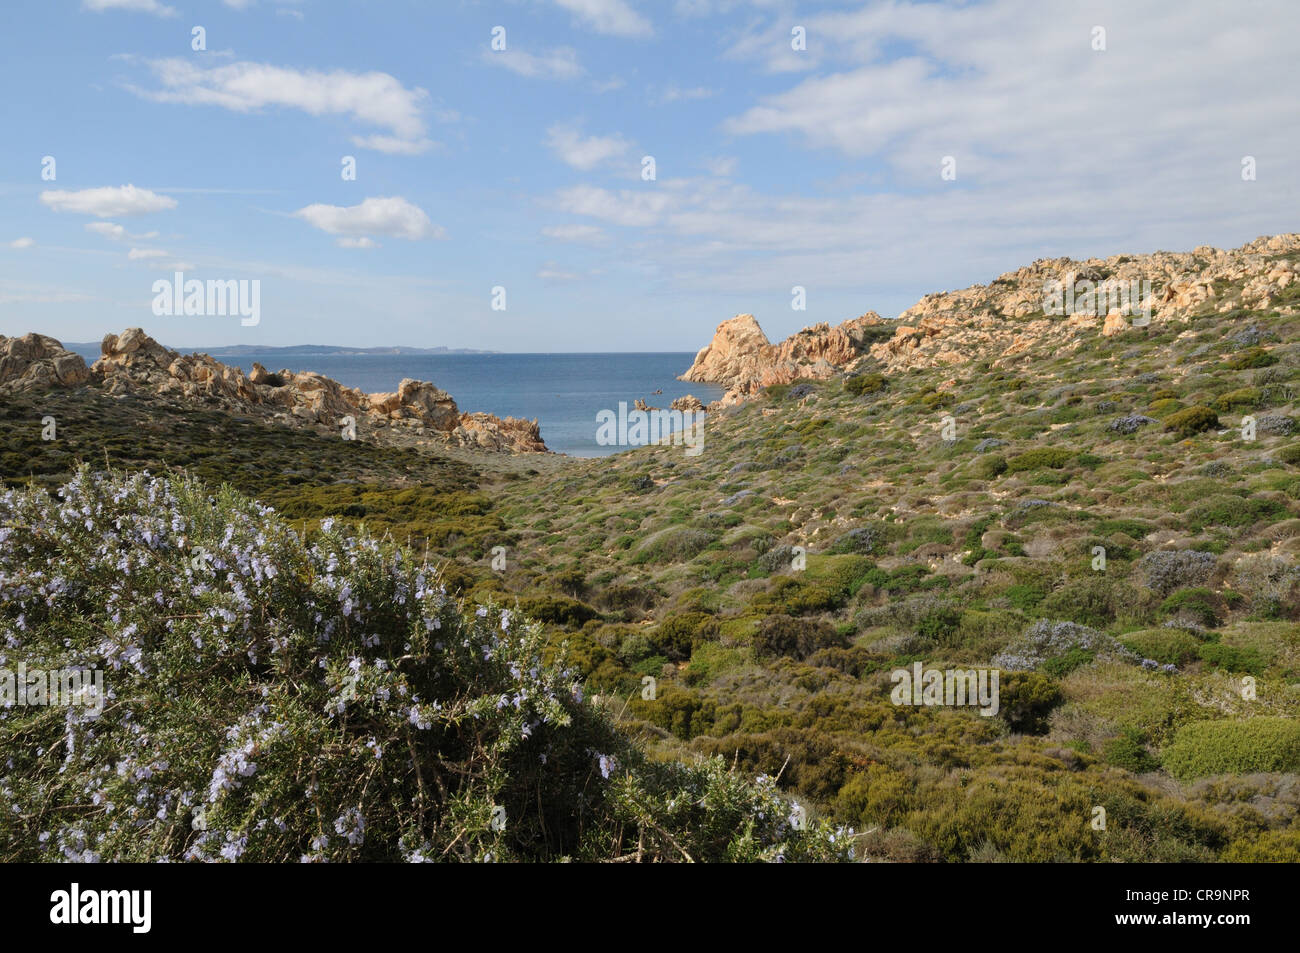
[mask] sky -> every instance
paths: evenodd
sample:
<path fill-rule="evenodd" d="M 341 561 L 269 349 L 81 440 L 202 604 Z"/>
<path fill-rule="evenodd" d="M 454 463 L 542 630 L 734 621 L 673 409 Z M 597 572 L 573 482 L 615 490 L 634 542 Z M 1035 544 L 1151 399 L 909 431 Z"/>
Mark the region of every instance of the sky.
<path fill-rule="evenodd" d="M 137 325 L 171 346 L 330 344 L 464 347 L 508 351 L 696 351 L 723 319 L 750 311 L 774 341 L 820 320 L 835 324 L 871 310 L 892 318 L 925 294 L 986 282 L 1035 259 L 1236 246 L 1262 235 L 1300 230 L 1300 100 L 1294 44 L 1300 13 L 1296 0 L 928 3 L 741 0 L 5 0 L 0 7 L 0 82 L 7 91 L 0 136 L 0 335 L 37 332 L 80 343 Z M 180 271 L 188 281 L 259 281 L 259 320 L 250 326 L 235 315 L 156 315 L 154 283 Z"/>

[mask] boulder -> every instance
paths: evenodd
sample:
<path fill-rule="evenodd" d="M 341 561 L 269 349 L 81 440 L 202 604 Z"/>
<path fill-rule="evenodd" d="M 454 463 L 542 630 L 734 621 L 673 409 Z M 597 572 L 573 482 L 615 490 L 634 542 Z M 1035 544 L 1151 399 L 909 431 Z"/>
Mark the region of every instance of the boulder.
<path fill-rule="evenodd" d="M 65 349 L 59 341 L 47 336 L 31 333 L 24 336 L 10 338 L 0 335 L 0 393 L 38 392 L 57 387 L 72 387 L 87 383 L 91 376 L 83 359 L 78 355 Z"/>

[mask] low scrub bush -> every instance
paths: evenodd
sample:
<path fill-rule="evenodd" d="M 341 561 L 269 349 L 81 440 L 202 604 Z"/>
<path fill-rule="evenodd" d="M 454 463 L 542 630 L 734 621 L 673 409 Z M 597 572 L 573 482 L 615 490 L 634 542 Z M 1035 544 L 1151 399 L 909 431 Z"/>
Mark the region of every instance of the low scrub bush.
<path fill-rule="evenodd" d="M 1213 409 L 1203 406 L 1193 406 L 1173 413 L 1163 418 L 1164 429 L 1184 438 L 1192 436 L 1220 425 L 1218 417 Z"/>
<path fill-rule="evenodd" d="M 1007 460 L 1007 472 L 1013 473 L 1044 468 L 1060 469 L 1064 467 L 1074 459 L 1075 455 L 1072 451 L 1058 448 L 1039 448 L 1014 456 Z"/>
<path fill-rule="evenodd" d="M 1184 781 L 1209 775 L 1261 772 L 1300 772 L 1300 723 L 1284 717 L 1256 717 L 1242 720 L 1227 720 L 1194 722 L 1179 729 L 1163 755 L 1164 766 L 1176 777 Z"/>

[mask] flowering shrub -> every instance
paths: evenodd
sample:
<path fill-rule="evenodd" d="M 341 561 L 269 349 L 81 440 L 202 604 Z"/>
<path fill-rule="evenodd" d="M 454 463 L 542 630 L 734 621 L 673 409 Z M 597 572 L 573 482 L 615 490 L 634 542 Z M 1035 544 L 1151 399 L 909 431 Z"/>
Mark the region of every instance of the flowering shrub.
<path fill-rule="evenodd" d="M 1091 628 L 1068 621 L 1039 620 L 1029 627 L 1018 640 L 991 659 L 993 665 L 1007 671 L 1032 671 L 1052 660 L 1062 658 L 1075 651 L 1091 653 L 1092 658 L 1137 662 L 1136 656 L 1114 639 Z"/>
<path fill-rule="evenodd" d="M 1159 422 L 1154 418 L 1139 414 L 1133 414 L 1120 417 L 1115 419 L 1107 426 L 1107 430 L 1126 435 L 1132 434 L 1142 427 Z"/>
<path fill-rule="evenodd" d="M 587 698 L 562 661 L 544 666 L 540 628 L 509 609 L 457 603 L 430 569 L 400 547 L 326 524 L 308 542 L 267 509 L 225 488 L 214 496 L 193 480 L 93 474 L 84 469 L 53 498 L 41 489 L 0 494 L 0 667 L 80 667 L 104 671 L 104 710 L 17 705 L 0 709 L 0 860 L 273 861 L 594 859 L 695 860 L 831 860 L 851 857 L 851 834 L 798 816 L 772 783 L 746 781 L 715 761 L 699 766 L 651 764 Z"/>
<path fill-rule="evenodd" d="M 1207 579 L 1217 563 L 1217 558 L 1213 553 L 1195 550 L 1159 550 L 1148 553 L 1138 562 L 1137 569 L 1145 578 L 1146 586 L 1163 595 L 1167 595 L 1178 589 L 1199 585 Z"/>

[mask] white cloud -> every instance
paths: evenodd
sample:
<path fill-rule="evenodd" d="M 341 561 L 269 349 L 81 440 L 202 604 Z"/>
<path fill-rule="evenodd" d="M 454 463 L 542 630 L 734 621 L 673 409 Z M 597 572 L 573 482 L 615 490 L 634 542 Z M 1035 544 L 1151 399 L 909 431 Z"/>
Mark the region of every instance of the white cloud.
<path fill-rule="evenodd" d="M 664 104 L 679 101 L 699 100 L 712 97 L 717 95 L 717 91 L 704 87 L 681 88 L 675 85 L 670 85 L 659 95 L 659 103 Z"/>
<path fill-rule="evenodd" d="M 94 296 L 82 293 L 64 291 L 53 287 L 18 283 L 7 281 L 0 293 L 0 304 L 62 304 L 87 302 L 97 300 Z"/>
<path fill-rule="evenodd" d="M 362 235 L 361 237 L 353 238 L 346 237 L 337 239 L 336 243 L 340 248 L 357 249 L 373 249 L 381 246 L 371 238 Z"/>
<path fill-rule="evenodd" d="M 634 227 L 647 227 L 659 223 L 673 201 L 663 189 L 650 192 L 623 190 L 617 193 L 593 186 L 582 185 L 563 190 L 556 197 L 556 207 L 570 214 L 592 217 L 611 224 Z"/>
<path fill-rule="evenodd" d="M 640 14 L 625 0 L 555 0 L 556 4 L 574 15 L 576 19 L 597 33 L 626 37 L 650 36 L 654 31 L 650 21 Z"/>
<path fill-rule="evenodd" d="M 607 234 L 602 228 L 593 225 L 579 224 L 566 224 L 562 225 L 544 227 L 540 232 L 545 236 L 560 241 L 584 243 L 600 243 L 606 240 Z"/>
<path fill-rule="evenodd" d="M 426 148 L 424 111 L 430 99 L 428 91 L 418 87 L 408 88 L 390 74 L 377 71 L 366 72 L 302 70 L 251 62 L 240 62 L 205 68 L 181 57 L 149 61 L 149 66 L 162 88 L 148 90 L 129 86 L 138 95 L 157 102 L 213 105 L 237 112 L 250 112 L 269 107 L 295 108 L 314 116 L 341 115 L 387 131 L 388 135 L 372 137 L 383 151 L 397 152 L 394 142 L 405 142 L 408 150 Z"/>
<path fill-rule="evenodd" d="M 582 276 L 578 274 L 561 270 L 559 266 L 553 262 L 547 262 L 537 273 L 538 278 L 549 281 L 572 281 L 581 280 Z"/>
<path fill-rule="evenodd" d="M 355 206 L 343 207 L 321 204 L 313 204 L 295 212 L 294 216 L 329 234 L 360 237 L 376 234 L 411 240 L 447 238 L 445 229 L 432 223 L 424 211 L 401 197 L 372 197 Z"/>
<path fill-rule="evenodd" d="M 151 213 L 175 208 L 177 203 L 175 199 L 129 184 L 121 187 L 104 187 L 73 191 L 43 191 L 40 196 L 41 202 L 56 212 L 66 211 L 97 216 L 102 218 Z"/>
<path fill-rule="evenodd" d="M 805 24 L 810 45 L 798 68 L 810 71 L 723 122 L 722 132 L 739 137 L 780 136 L 864 176 L 860 181 L 764 193 L 727 182 L 729 166 L 705 163 L 717 179 L 657 183 L 666 200 L 656 209 L 637 191 L 569 190 L 558 195 L 558 208 L 599 221 L 654 230 L 634 238 L 642 267 L 679 289 L 693 288 L 890 287 L 901 297 L 985 280 L 1037 258 L 1236 245 L 1262 234 L 1293 231 L 1300 180 L 1283 172 L 1300 149 L 1300 127 L 1278 119 L 1295 113 L 1289 31 L 1275 25 L 1297 23 L 1296 9 L 1281 0 L 1260 0 L 1250 20 L 1226 25 L 1217 10 L 1166 0 L 1137 5 L 1114 2 L 1062 12 L 1028 0 L 914 4 L 888 1 L 792 20 L 777 15 L 757 28 L 744 52 L 756 66 L 780 73 L 788 67 L 790 22 Z M 1238 162 L 1248 154 L 1275 173 L 1243 183 Z M 1092 50 L 1092 27 L 1107 24 L 1108 50 Z M 957 181 L 940 179 L 941 160 L 956 158 Z"/>
<path fill-rule="evenodd" d="M 559 47 L 538 55 L 528 53 L 511 48 L 501 51 L 485 50 L 483 54 L 484 61 L 491 65 L 501 66 L 524 77 L 554 79 L 571 79 L 584 75 L 585 69 L 578 63 L 576 51 L 567 47 Z"/>
<path fill-rule="evenodd" d="M 398 137 L 378 135 L 351 137 L 351 143 L 359 148 L 377 151 L 389 154 L 406 155 L 420 155 L 439 144 L 427 138 L 416 140 L 409 140 Z"/>
<path fill-rule="evenodd" d="M 163 250 L 157 249 L 151 249 L 131 248 L 128 253 L 128 260 L 149 260 L 169 257 L 169 253 Z"/>
<path fill-rule="evenodd" d="M 103 12 L 111 10 L 120 10 L 132 12 L 142 12 L 164 17 L 173 17 L 177 15 L 175 8 L 159 3 L 158 0 L 83 0 L 82 8 L 94 12 Z"/>
<path fill-rule="evenodd" d="M 574 168 L 584 171 L 589 171 L 599 165 L 623 157 L 632 144 L 620 135 L 583 137 L 575 124 L 553 124 L 547 131 L 546 145 L 563 161 Z"/>
<path fill-rule="evenodd" d="M 114 241 L 120 241 L 125 239 L 138 240 L 145 240 L 157 237 L 158 232 L 154 231 L 137 234 L 128 233 L 122 225 L 109 222 L 91 222 L 84 225 L 86 230 Z"/>
<path fill-rule="evenodd" d="M 106 222 L 94 222 L 88 223 L 84 226 L 86 230 L 94 232 L 112 240 L 122 240 L 127 234 L 125 228 L 118 224 Z"/>
<path fill-rule="evenodd" d="M 710 157 L 703 160 L 703 165 L 711 175 L 718 177 L 725 178 L 732 176 L 737 168 L 738 162 L 737 157 Z"/>
<path fill-rule="evenodd" d="M 1238 24 L 1227 29 L 1218 10 L 1169 0 L 1058 12 L 1030 0 L 995 0 L 977 5 L 909 4 L 892 1 L 808 18 L 809 52 L 834 71 L 823 71 L 727 120 L 722 130 L 735 135 L 782 134 L 812 148 L 827 148 L 855 159 L 878 156 L 910 180 L 936 181 L 939 158 L 950 154 L 957 158 L 959 181 L 1038 181 L 1050 175 L 1062 182 L 1123 180 L 1128 177 L 1160 177 L 1159 167 L 1186 169 L 1190 162 L 1217 162 L 1224 149 L 1242 155 L 1269 147 L 1289 151 L 1295 146 L 1294 125 L 1275 120 L 1294 111 L 1294 98 L 1285 91 L 1292 78 L 1281 33 Z M 1286 0 L 1262 0 L 1252 8 L 1252 23 L 1296 23 L 1295 7 Z M 1095 23 L 1109 24 L 1108 50 L 1092 50 L 1091 31 Z M 769 67 L 783 59 L 789 42 L 766 46 Z M 1147 39 L 1160 36 L 1160 55 L 1151 55 Z M 1204 68 L 1212 53 L 1214 69 Z"/>
<path fill-rule="evenodd" d="M 35 240 L 29 237 L 21 237 L 9 243 L 9 247 L 15 249 L 26 249 L 35 246 Z"/>

